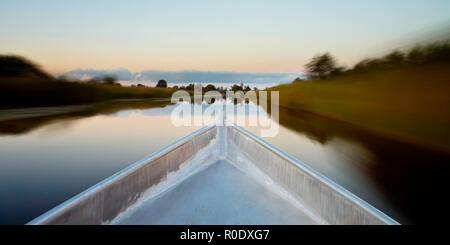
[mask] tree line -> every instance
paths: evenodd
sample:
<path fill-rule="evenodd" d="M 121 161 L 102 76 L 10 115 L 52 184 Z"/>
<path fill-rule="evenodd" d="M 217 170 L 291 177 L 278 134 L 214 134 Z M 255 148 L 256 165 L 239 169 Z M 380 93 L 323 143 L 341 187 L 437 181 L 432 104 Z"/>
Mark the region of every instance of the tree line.
<path fill-rule="evenodd" d="M 320 80 L 345 74 L 351 73 L 364 72 L 389 69 L 401 67 L 420 65 L 439 63 L 450 63 L 450 41 L 432 44 L 424 46 L 418 46 L 408 51 L 403 52 L 396 50 L 380 58 L 369 58 L 361 61 L 349 69 L 343 66 L 338 66 L 335 58 L 328 52 L 314 56 L 305 66 L 308 79 L 313 80 Z M 302 81 L 302 79 L 298 78 L 294 82 Z"/>
<path fill-rule="evenodd" d="M 222 86 L 216 86 L 212 84 L 208 84 L 205 86 L 202 85 L 202 90 L 203 92 L 214 91 L 218 91 L 222 93 L 226 92 L 227 90 L 232 91 L 244 91 L 244 92 L 252 90 L 249 85 L 245 85 L 242 83 L 238 84 L 233 84 L 232 88 L 227 89 Z M 186 86 L 182 85 L 181 86 L 175 85 L 171 87 L 170 88 L 177 90 L 181 90 L 194 91 L 194 87 L 195 83 L 190 83 Z M 159 80 L 156 85 L 155 87 L 160 88 L 169 88 L 167 80 Z M 130 85 L 133 87 L 141 87 L 146 86 L 140 83 L 136 85 Z M 257 90 L 256 86 L 255 88 L 254 86 L 253 90 Z"/>

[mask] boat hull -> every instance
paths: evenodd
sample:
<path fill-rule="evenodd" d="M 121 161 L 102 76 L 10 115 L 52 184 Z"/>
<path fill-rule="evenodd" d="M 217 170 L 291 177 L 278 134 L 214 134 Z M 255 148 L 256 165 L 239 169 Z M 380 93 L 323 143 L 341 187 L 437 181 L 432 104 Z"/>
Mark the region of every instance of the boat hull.
<path fill-rule="evenodd" d="M 221 224 L 398 224 L 397 222 L 301 162 L 246 130 L 227 121 L 224 125 L 211 124 L 181 139 L 169 146 L 128 167 L 58 206 L 30 222 L 30 224 Z"/>

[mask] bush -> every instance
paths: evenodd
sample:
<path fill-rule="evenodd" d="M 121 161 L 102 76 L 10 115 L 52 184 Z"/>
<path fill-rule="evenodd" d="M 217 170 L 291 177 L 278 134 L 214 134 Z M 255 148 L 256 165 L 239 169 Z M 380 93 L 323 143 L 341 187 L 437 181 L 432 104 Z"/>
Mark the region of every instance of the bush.
<path fill-rule="evenodd" d="M 159 80 L 156 86 L 158 88 L 167 88 L 167 82 L 164 80 Z"/>

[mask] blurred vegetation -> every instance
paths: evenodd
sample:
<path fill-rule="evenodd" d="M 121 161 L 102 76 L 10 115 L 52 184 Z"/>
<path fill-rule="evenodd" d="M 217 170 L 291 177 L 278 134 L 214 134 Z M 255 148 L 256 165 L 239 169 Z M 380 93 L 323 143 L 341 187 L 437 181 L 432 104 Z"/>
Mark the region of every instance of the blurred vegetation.
<path fill-rule="evenodd" d="M 163 88 L 167 88 L 167 82 L 164 80 L 159 80 L 156 86 L 156 87 Z"/>
<path fill-rule="evenodd" d="M 395 51 L 381 58 L 363 60 L 350 69 L 346 70 L 337 66 L 330 54 L 315 57 L 306 66 L 309 73 L 309 80 L 298 79 L 290 84 L 280 85 L 267 90 L 280 91 L 280 106 L 299 111 L 306 111 L 356 125 L 390 137 L 450 151 L 450 42 L 445 42 L 421 47 L 417 47 L 407 52 Z"/>
<path fill-rule="evenodd" d="M 309 78 L 314 79 L 323 79 L 328 77 L 337 75 L 342 73 L 345 69 L 344 67 L 336 67 L 336 62 L 334 58 L 328 53 L 324 53 L 326 54 L 318 55 L 314 56 L 310 62 L 305 65 L 307 69 Z M 297 82 L 298 80 L 297 79 L 293 82 Z"/>
<path fill-rule="evenodd" d="M 365 59 L 356 64 L 353 68 L 347 70 L 344 66 L 338 67 L 334 57 L 330 53 L 326 53 L 314 56 L 305 66 L 309 80 L 323 80 L 345 74 L 357 73 L 375 71 L 384 71 L 388 69 L 393 69 L 405 67 L 412 67 L 420 65 L 450 63 L 450 41 L 421 46 L 418 46 L 406 52 L 395 50 L 381 58 L 373 58 Z M 294 82 L 301 81 L 296 79 Z"/>
<path fill-rule="evenodd" d="M 170 98 L 174 90 L 167 88 L 151 88 L 142 86 L 134 87 L 123 87 L 118 83 L 114 77 L 107 76 L 101 79 L 95 78 L 88 82 L 72 81 L 62 78 L 55 78 L 44 72 L 36 65 L 22 57 L 5 55 L 0 55 L 0 108 L 27 107 L 47 106 L 77 104 L 105 101 L 115 99 L 159 98 Z"/>
<path fill-rule="evenodd" d="M 194 83 L 191 83 L 186 86 L 174 86 L 170 88 L 167 81 L 161 79 L 154 88 L 139 84 L 128 87 L 123 87 L 113 76 L 95 77 L 87 81 L 73 81 L 63 77 L 56 78 L 43 71 L 36 65 L 23 57 L 6 55 L 0 55 L 0 109 L 27 107 L 38 107 L 49 106 L 70 105 L 91 103 L 119 99 L 170 98 L 173 92 L 177 90 L 185 90 L 192 94 L 194 90 Z M 227 88 L 221 87 L 217 87 L 212 84 L 208 84 L 202 87 L 202 92 L 217 91 L 225 95 Z M 235 84 L 228 90 L 237 91 L 250 91 L 252 88 L 241 83 L 240 85 Z"/>

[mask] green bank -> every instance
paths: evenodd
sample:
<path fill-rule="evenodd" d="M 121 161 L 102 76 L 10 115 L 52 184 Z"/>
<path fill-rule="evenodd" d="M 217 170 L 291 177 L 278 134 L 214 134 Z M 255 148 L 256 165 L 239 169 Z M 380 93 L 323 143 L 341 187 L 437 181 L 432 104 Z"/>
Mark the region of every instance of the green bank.
<path fill-rule="evenodd" d="M 114 78 L 107 77 L 102 80 L 97 80 L 88 82 L 74 81 L 70 81 L 66 79 L 56 78 L 42 71 L 38 66 L 23 58 L 15 56 L 0 55 L 0 108 L 33 107 L 50 106 L 69 105 L 89 103 L 120 99 L 129 99 L 170 98 L 174 90 L 169 88 L 152 88 L 143 86 L 131 87 L 123 87 L 114 80 Z"/>
<path fill-rule="evenodd" d="M 311 79 L 303 81 L 299 80 L 290 84 L 281 85 L 268 89 L 280 92 L 280 106 L 296 111 L 305 111 L 352 124 L 367 129 L 371 131 L 401 140 L 450 151 L 450 65 L 449 44 L 412 50 L 408 53 L 392 53 L 399 59 L 389 61 L 389 55 L 381 59 L 364 60 L 352 69 L 335 75 L 331 72 L 322 76 L 318 75 Z"/>

